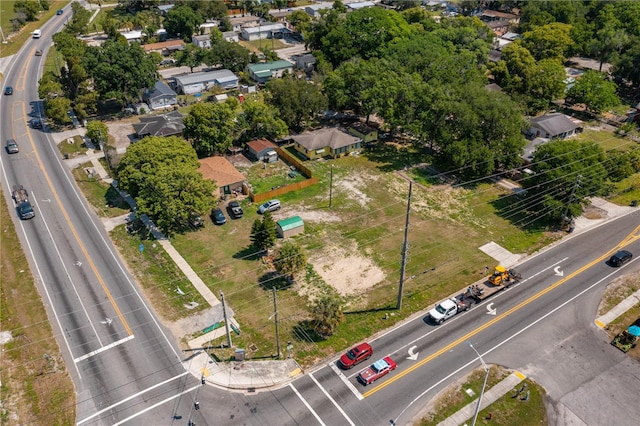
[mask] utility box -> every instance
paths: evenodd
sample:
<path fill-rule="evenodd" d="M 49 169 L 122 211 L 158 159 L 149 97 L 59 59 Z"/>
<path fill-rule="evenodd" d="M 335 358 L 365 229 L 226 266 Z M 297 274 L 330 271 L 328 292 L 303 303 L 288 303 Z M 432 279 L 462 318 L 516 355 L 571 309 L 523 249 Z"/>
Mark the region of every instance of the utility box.
<path fill-rule="evenodd" d="M 243 349 L 236 349 L 235 352 L 235 361 L 244 361 L 245 359 L 245 350 Z"/>

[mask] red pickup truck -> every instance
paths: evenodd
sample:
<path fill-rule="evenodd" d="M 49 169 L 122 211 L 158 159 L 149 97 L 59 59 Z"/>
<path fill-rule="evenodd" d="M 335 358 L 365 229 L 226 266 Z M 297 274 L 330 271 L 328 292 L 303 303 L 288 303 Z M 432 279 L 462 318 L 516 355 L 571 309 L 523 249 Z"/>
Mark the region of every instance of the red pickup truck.
<path fill-rule="evenodd" d="M 367 368 L 360 372 L 357 378 L 359 382 L 366 386 L 366 385 L 370 384 L 392 371 L 396 368 L 396 364 L 390 357 L 386 357 L 382 359 L 377 361 Z"/>

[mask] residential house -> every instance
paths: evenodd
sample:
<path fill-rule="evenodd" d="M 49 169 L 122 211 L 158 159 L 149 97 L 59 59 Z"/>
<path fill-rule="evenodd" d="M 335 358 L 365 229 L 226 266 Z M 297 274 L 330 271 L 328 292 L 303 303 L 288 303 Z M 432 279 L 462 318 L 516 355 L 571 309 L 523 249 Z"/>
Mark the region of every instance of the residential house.
<path fill-rule="evenodd" d="M 503 90 L 499 85 L 495 83 L 491 83 L 484 86 L 485 89 L 489 91 L 502 93 L 503 91 Z"/>
<path fill-rule="evenodd" d="M 192 43 L 198 47 L 201 48 L 210 49 L 211 47 L 211 39 L 210 35 L 206 34 L 204 35 L 196 35 L 192 36 Z"/>
<path fill-rule="evenodd" d="M 293 236 L 304 232 L 304 223 L 303 219 L 299 216 L 294 216 L 289 218 L 283 219 L 276 222 L 276 229 L 277 233 L 280 238 L 285 238 Z"/>
<path fill-rule="evenodd" d="M 130 43 L 134 42 L 141 43 L 142 43 L 143 37 L 146 35 L 141 31 L 128 31 L 119 33 Z"/>
<path fill-rule="evenodd" d="M 227 194 L 238 193 L 243 193 L 243 186 L 246 182 L 246 177 L 241 173 L 225 158 L 221 156 L 214 156 L 199 160 L 200 166 L 198 170 L 203 176 L 206 179 L 214 181 L 218 187 L 220 196 Z"/>
<path fill-rule="evenodd" d="M 208 90 L 216 86 L 223 89 L 228 89 L 237 88 L 238 84 L 238 78 L 232 71 L 225 69 L 220 70 L 194 73 L 182 76 L 175 76 L 176 92 L 184 94 L 193 94 Z"/>
<path fill-rule="evenodd" d="M 362 139 L 348 134 L 337 128 L 325 128 L 319 130 L 307 132 L 297 135 L 291 136 L 290 139 L 294 141 L 294 149 L 307 158 L 312 159 L 327 157 L 337 158 L 361 149 Z"/>
<path fill-rule="evenodd" d="M 276 153 L 275 157 L 277 160 L 277 154 L 276 149 L 277 145 L 270 141 L 262 138 L 263 139 L 258 139 L 247 142 L 247 146 L 250 156 L 257 161 L 261 161 L 272 162 L 271 159 L 275 156 L 271 152 Z"/>
<path fill-rule="evenodd" d="M 510 25 L 509 21 L 497 20 L 496 21 L 492 21 L 486 22 L 485 23 L 494 33 L 496 35 L 499 37 L 508 32 Z M 510 42 L 504 42 L 504 44 L 508 44 Z"/>
<path fill-rule="evenodd" d="M 143 99 L 149 106 L 153 110 L 167 108 L 177 104 L 177 95 L 167 84 L 160 80 L 157 80 L 153 89 L 149 89 L 143 94 Z"/>
<path fill-rule="evenodd" d="M 170 136 L 179 135 L 183 132 L 184 128 L 183 120 L 184 116 L 178 111 L 174 111 L 164 114 L 145 117 L 140 117 L 140 122 L 132 125 L 134 129 L 137 138 L 143 138 L 147 136 Z"/>
<path fill-rule="evenodd" d="M 554 139 L 558 138 L 563 139 L 574 135 L 578 126 L 567 116 L 561 113 L 552 113 L 536 117 L 530 120 L 531 126 L 529 130 L 529 134 L 536 138 L 540 137 L 550 139 Z"/>
<path fill-rule="evenodd" d="M 524 148 L 522 157 L 525 163 L 528 164 L 532 163 L 533 157 L 535 152 L 539 146 L 544 144 L 550 141 L 550 139 L 541 137 L 537 137 L 530 141 Z"/>
<path fill-rule="evenodd" d="M 271 24 L 261 25 L 254 27 L 245 27 L 241 30 L 240 35 L 241 38 L 247 41 L 253 41 L 263 39 L 282 38 L 282 35 L 285 29 L 284 25 L 280 23 L 273 23 Z"/>
<path fill-rule="evenodd" d="M 362 2 L 357 2 L 346 4 L 345 5 L 347 8 L 347 12 L 351 12 L 357 10 L 364 9 L 362 8 L 374 7 L 375 5 L 376 4 L 370 1 L 364 1 Z"/>
<path fill-rule="evenodd" d="M 272 22 L 275 22 L 280 23 L 286 27 L 287 28 L 289 28 L 289 24 L 287 19 L 290 14 L 291 16 L 292 10 L 286 10 L 282 11 L 276 10 L 270 10 L 269 13 Z"/>
<path fill-rule="evenodd" d="M 158 5 L 157 8 L 159 9 L 160 13 L 162 16 L 166 16 L 167 12 L 174 7 L 174 4 L 168 4 L 164 5 Z"/>
<path fill-rule="evenodd" d="M 305 7 L 305 12 L 313 19 L 319 19 L 321 15 L 321 11 L 324 10 L 331 9 L 329 8 L 331 7 L 320 4 L 316 4 L 314 5 L 310 5 Z"/>
<path fill-rule="evenodd" d="M 504 21 L 508 22 L 510 24 L 517 25 L 520 21 L 520 16 L 515 14 L 502 12 L 499 11 L 489 10 L 488 9 L 483 11 L 480 15 L 480 19 L 485 22 Z"/>
<path fill-rule="evenodd" d="M 177 40 L 168 40 L 163 42 L 147 44 L 141 46 L 146 53 L 155 52 L 159 53 L 164 56 L 169 56 L 179 50 L 184 50 L 185 46 L 185 42 L 181 39 Z"/>
<path fill-rule="evenodd" d="M 307 73 L 312 72 L 314 68 L 316 63 L 316 58 L 310 53 L 302 55 L 295 58 L 295 62 L 296 68 L 301 70 Z"/>
<path fill-rule="evenodd" d="M 219 22 L 217 21 L 209 21 L 204 23 L 199 26 L 199 30 L 200 34 L 206 35 L 207 34 L 211 34 L 211 32 L 219 27 Z"/>
<path fill-rule="evenodd" d="M 241 32 L 244 27 L 250 27 L 257 26 L 263 21 L 260 17 L 248 15 L 246 16 L 237 17 L 233 18 L 230 18 L 230 22 L 233 31 L 238 33 Z"/>
<path fill-rule="evenodd" d="M 362 142 L 367 143 L 374 142 L 378 140 L 378 131 L 375 129 L 361 122 L 355 122 L 348 127 L 348 133 L 356 137 L 361 138 Z"/>
<path fill-rule="evenodd" d="M 233 31 L 227 31 L 222 33 L 222 37 L 225 41 L 230 42 L 234 42 L 238 43 L 239 41 L 239 37 L 237 32 Z"/>
<path fill-rule="evenodd" d="M 640 125 L 640 103 L 639 103 L 627 113 L 628 121 L 633 123 L 634 122 Z"/>
<path fill-rule="evenodd" d="M 291 71 L 293 68 L 293 64 L 285 60 L 278 60 L 272 62 L 252 64 L 248 65 L 247 69 L 249 70 L 250 78 L 259 83 L 265 83 L 271 78 L 281 78 L 285 70 Z"/>

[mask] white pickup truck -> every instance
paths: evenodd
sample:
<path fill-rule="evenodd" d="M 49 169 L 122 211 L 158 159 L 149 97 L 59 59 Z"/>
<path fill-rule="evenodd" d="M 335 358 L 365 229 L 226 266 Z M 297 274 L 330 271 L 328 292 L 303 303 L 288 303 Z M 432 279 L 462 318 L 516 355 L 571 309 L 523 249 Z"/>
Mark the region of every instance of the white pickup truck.
<path fill-rule="evenodd" d="M 436 324 L 440 324 L 449 318 L 455 315 L 460 312 L 470 310 L 470 305 L 461 300 L 455 298 L 451 298 L 443 301 L 435 306 L 434 308 L 429 311 L 429 315 Z"/>

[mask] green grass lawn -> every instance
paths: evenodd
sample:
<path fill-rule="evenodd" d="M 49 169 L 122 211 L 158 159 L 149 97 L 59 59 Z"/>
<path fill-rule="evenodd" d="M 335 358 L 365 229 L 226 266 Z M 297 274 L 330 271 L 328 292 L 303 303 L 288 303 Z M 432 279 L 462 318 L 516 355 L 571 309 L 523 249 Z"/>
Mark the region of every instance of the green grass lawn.
<path fill-rule="evenodd" d="M 606 151 L 614 149 L 625 151 L 637 145 L 628 138 L 619 136 L 612 132 L 591 130 L 588 129 L 577 136 L 577 140 L 594 142 L 601 146 Z"/>
<path fill-rule="evenodd" d="M 116 217 L 128 213 L 130 210 L 129 205 L 121 198 L 116 190 L 110 185 L 102 180 L 91 177 L 86 173 L 85 169 L 94 167 L 91 163 L 87 162 L 72 170 L 75 179 L 83 193 L 95 210 L 98 215 L 102 217 Z"/>

